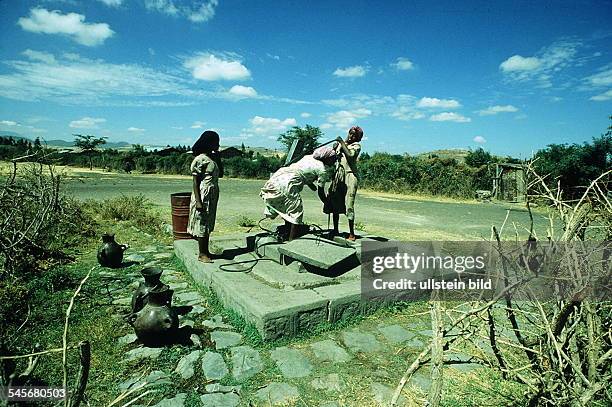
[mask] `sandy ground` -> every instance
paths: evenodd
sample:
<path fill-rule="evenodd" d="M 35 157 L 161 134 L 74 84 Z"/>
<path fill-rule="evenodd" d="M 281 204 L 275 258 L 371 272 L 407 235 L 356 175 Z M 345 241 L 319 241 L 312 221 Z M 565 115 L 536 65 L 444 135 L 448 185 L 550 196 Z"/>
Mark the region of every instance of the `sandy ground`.
<path fill-rule="evenodd" d="M 393 194 L 368 191 L 359 191 L 356 205 L 356 222 L 368 232 L 405 240 L 436 240 L 489 239 L 492 224 L 499 228 L 508 214 L 503 236 L 510 240 L 517 233 L 525 237 L 529 219 L 523 206 L 515 204 L 484 203 Z M 66 174 L 67 190 L 82 199 L 103 199 L 125 194 L 142 194 L 155 204 L 170 211 L 170 193 L 187 192 L 191 190 L 191 178 L 187 176 L 172 175 L 168 176 L 135 174 L 131 175 L 69 169 Z M 218 224 L 235 225 L 240 217 L 245 216 L 257 221 L 262 217 L 263 203 L 258 194 L 264 180 L 220 179 L 221 192 L 218 213 Z M 305 222 L 327 227 L 328 218 L 322 211 L 322 205 L 315 193 L 306 188 L 303 193 L 305 212 Z M 537 235 L 545 236 L 548 222 L 540 210 L 534 214 Z M 341 217 L 341 228 L 347 229 L 346 219 Z"/>

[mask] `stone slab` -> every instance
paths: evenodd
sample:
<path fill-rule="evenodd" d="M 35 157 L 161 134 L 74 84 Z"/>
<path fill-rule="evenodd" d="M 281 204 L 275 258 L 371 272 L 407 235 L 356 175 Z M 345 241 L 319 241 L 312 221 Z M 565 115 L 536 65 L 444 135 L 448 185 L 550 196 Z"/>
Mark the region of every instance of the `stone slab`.
<path fill-rule="evenodd" d="M 261 238 L 261 234 L 236 234 L 212 240 L 212 246 L 219 252 L 223 251 L 225 258 L 215 259 L 213 263 L 202 263 L 197 260 L 197 242 L 193 240 L 178 240 L 174 242 L 175 254 L 183 263 L 197 285 L 211 289 L 217 296 L 224 307 L 231 309 L 244 318 L 246 322 L 255 326 L 264 340 L 272 340 L 310 331 L 322 323 L 334 322 L 359 314 L 367 314 L 380 306 L 377 302 L 365 303 L 360 300 L 360 267 L 350 266 L 347 272 L 337 277 L 329 277 L 308 272 L 297 273 L 300 263 L 296 261 L 289 265 L 280 265 L 266 256 L 266 260 L 257 261 L 258 257 L 253 251 L 256 236 Z M 179 302 L 197 304 L 199 298 L 190 298 L 189 291 L 175 294 Z M 354 254 L 354 248 L 333 247 L 335 249 L 342 249 Z M 254 261 L 247 264 L 233 264 L 241 261 Z M 271 246 L 264 246 L 272 251 Z M 246 272 L 239 272 L 240 268 Z"/>
<path fill-rule="evenodd" d="M 256 392 L 256 397 L 267 405 L 272 405 L 287 404 L 298 399 L 299 395 L 298 389 L 294 386 L 286 383 L 273 382 Z"/>
<path fill-rule="evenodd" d="M 232 374 L 236 380 L 241 381 L 245 380 L 253 376 L 262 371 L 264 366 L 258 351 L 248 346 L 239 346 L 231 349 L 232 353 L 231 359 L 232 365 Z"/>
<path fill-rule="evenodd" d="M 307 376 L 311 373 L 313 366 L 305 355 L 299 351 L 300 350 L 284 347 L 279 347 L 271 352 L 271 358 L 275 361 L 284 378 L 299 378 Z"/>
<path fill-rule="evenodd" d="M 238 395 L 234 393 L 212 393 L 208 394 L 205 394 L 200 397 L 203 406 L 210 407 L 235 407 L 239 405 L 240 399 Z"/>
<path fill-rule="evenodd" d="M 218 353 L 209 351 L 205 353 L 202 359 L 202 369 L 207 380 L 219 380 L 226 376 L 229 372 L 229 371 L 222 356 Z"/>
<path fill-rule="evenodd" d="M 311 345 L 313 352 L 318 359 L 323 362 L 328 362 L 339 363 L 348 361 L 352 358 L 346 351 L 345 349 L 340 346 L 332 340 L 325 340 L 313 343 Z"/>
<path fill-rule="evenodd" d="M 283 244 L 277 249 L 281 254 L 309 265 L 326 270 L 328 270 L 347 260 L 352 256 L 356 256 L 355 249 L 342 246 L 328 241 L 314 235 L 309 234 L 289 242 Z"/>

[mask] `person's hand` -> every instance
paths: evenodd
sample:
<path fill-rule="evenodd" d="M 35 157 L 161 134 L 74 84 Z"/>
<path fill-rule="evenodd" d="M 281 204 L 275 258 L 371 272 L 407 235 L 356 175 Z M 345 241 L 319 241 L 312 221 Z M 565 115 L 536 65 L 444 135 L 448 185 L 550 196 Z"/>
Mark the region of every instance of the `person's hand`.
<path fill-rule="evenodd" d="M 196 201 L 195 207 L 196 211 L 201 212 L 203 212 L 203 207 L 202 203 L 197 203 Z"/>
<path fill-rule="evenodd" d="M 337 142 L 342 142 L 343 140 L 343 138 L 339 136 L 335 139 Z"/>

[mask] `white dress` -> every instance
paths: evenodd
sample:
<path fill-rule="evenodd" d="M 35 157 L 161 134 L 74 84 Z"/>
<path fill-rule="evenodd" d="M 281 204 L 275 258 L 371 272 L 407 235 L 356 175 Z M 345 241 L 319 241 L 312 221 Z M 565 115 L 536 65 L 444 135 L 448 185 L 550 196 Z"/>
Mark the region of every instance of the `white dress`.
<path fill-rule="evenodd" d="M 272 219 L 279 215 L 285 220 L 293 224 L 298 224 L 302 223 L 303 213 L 303 202 L 300 193 L 306 184 L 322 184 L 326 177 L 326 168 L 322 162 L 313 158 L 312 155 L 307 155 L 295 163 L 287 167 L 283 167 L 276 171 L 264 185 L 261 190 L 260 195 L 264 201 L 266 206 L 264 213 L 265 216 Z"/>
<path fill-rule="evenodd" d="M 195 237 L 202 237 L 206 234 L 210 234 L 214 229 L 216 221 L 216 215 L 219 196 L 219 188 L 218 184 L 219 172 L 219 167 L 210 157 L 205 154 L 201 154 L 193 159 L 191 166 L 191 171 L 193 176 L 197 176 L 200 180 L 199 186 L 201 199 L 203 208 L 201 212 L 196 209 L 196 200 L 193 191 L 191 196 L 189 218 L 187 232 Z"/>

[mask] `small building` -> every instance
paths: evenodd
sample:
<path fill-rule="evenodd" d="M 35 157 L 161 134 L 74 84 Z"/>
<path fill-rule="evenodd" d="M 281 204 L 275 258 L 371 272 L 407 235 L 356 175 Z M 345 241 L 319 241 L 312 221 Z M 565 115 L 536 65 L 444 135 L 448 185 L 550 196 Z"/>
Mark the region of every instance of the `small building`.
<path fill-rule="evenodd" d="M 496 163 L 495 177 L 493 179 L 493 185 L 492 196 L 497 200 L 513 202 L 525 202 L 527 186 L 525 166 L 523 164 L 505 163 Z"/>

